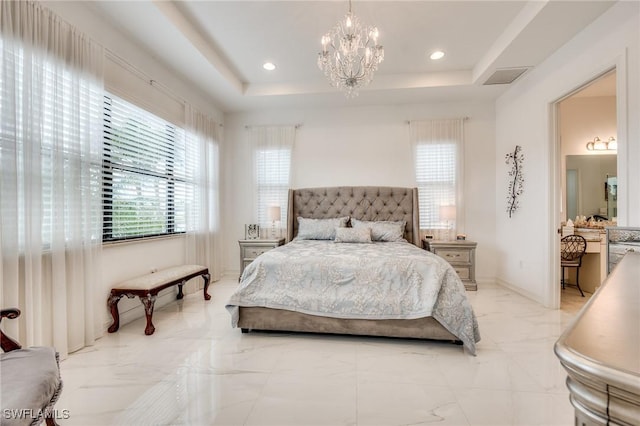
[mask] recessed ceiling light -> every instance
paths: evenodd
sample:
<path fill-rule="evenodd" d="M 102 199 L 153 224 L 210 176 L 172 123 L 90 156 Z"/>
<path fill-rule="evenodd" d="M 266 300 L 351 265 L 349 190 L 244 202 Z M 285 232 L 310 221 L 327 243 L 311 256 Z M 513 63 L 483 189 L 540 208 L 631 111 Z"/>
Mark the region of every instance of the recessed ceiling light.
<path fill-rule="evenodd" d="M 434 60 L 438 60 L 444 57 L 445 55 L 446 54 L 442 51 L 435 51 L 430 55 L 430 59 Z"/>
<path fill-rule="evenodd" d="M 276 67 L 275 64 L 274 64 L 270 62 L 267 62 L 263 64 L 263 68 L 266 70 L 270 71 L 275 70 Z"/>

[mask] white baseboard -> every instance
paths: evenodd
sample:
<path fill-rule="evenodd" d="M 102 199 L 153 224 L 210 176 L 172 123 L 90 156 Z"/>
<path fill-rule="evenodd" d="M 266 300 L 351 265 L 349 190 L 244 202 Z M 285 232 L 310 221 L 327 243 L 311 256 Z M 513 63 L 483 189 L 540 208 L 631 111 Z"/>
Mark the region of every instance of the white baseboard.
<path fill-rule="evenodd" d="M 495 277 L 491 278 L 484 277 L 480 278 L 476 278 L 476 282 L 478 286 L 478 290 L 479 289 L 484 285 L 495 285 L 497 284 L 496 279 Z"/>
<path fill-rule="evenodd" d="M 225 279 L 228 278 L 235 278 L 236 280 L 239 278 L 240 274 L 240 270 L 238 269 L 236 270 L 230 270 L 224 271 L 221 278 Z"/>
<path fill-rule="evenodd" d="M 496 283 L 499 285 L 509 289 L 515 292 L 544 306 L 543 300 L 540 300 L 540 296 L 530 292 L 526 290 L 516 286 L 504 280 L 500 279 L 496 279 Z"/>

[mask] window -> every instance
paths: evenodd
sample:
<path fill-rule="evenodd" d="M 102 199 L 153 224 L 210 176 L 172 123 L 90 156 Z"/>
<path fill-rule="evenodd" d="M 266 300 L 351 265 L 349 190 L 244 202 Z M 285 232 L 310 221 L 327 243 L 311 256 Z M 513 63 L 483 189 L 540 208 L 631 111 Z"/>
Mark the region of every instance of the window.
<path fill-rule="evenodd" d="M 187 201 L 193 193 L 193 173 L 196 161 L 186 148 L 186 136 L 184 130 L 112 95 L 105 95 L 104 100 L 104 136 L 103 179 L 103 241 L 110 241 L 182 233 L 186 231 Z"/>
<path fill-rule="evenodd" d="M 416 174 L 416 180 L 419 193 L 420 229 L 444 229 L 449 225 L 446 221 L 452 221 L 455 217 L 446 217 L 447 209 L 439 207 L 455 205 L 456 201 L 456 145 L 451 143 L 437 143 L 433 144 L 422 144 L 417 147 Z"/>
<path fill-rule="evenodd" d="M 291 153 L 290 149 L 282 148 L 264 148 L 256 150 L 255 154 L 256 160 L 257 207 L 258 223 L 266 224 L 270 223 L 267 212 L 269 206 L 281 206 L 281 216 L 286 210 L 288 201 L 289 177 L 290 173 Z"/>
<path fill-rule="evenodd" d="M 462 188 L 463 118 L 453 120 L 439 120 L 411 122 L 411 136 L 414 149 L 415 173 L 416 183 L 419 193 L 420 228 L 425 230 L 460 229 L 462 222 L 461 212 Z"/>
<path fill-rule="evenodd" d="M 281 213 L 280 221 L 282 226 L 286 220 L 286 216 L 288 201 L 288 191 L 290 184 L 290 169 L 296 128 L 292 126 L 258 126 L 249 128 L 249 142 L 253 149 L 254 171 L 254 191 L 255 213 L 258 223 L 264 226 L 271 226 L 272 222 L 268 216 L 268 207 L 273 206 L 279 206 Z"/>

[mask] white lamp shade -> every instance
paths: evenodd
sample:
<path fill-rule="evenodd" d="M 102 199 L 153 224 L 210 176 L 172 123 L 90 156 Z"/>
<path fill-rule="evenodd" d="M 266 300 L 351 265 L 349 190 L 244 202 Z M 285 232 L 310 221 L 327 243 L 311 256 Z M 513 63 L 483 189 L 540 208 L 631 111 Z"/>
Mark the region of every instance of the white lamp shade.
<path fill-rule="evenodd" d="M 454 205 L 443 205 L 439 207 L 440 219 L 443 220 L 447 220 L 445 221 L 454 220 L 456 216 L 456 206 Z"/>
<path fill-rule="evenodd" d="M 281 210 L 280 206 L 269 206 L 267 210 L 267 215 L 269 220 L 273 222 L 278 221 L 280 220 L 281 216 Z"/>

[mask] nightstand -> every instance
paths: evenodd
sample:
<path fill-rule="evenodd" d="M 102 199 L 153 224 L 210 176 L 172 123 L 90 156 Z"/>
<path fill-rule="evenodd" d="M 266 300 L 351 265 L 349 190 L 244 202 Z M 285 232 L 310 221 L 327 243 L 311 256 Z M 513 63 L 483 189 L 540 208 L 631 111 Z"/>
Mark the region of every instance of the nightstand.
<path fill-rule="evenodd" d="M 284 245 L 286 239 L 282 238 L 277 239 L 263 239 L 239 240 L 240 252 L 240 277 L 241 277 L 245 267 L 248 265 L 260 255 L 278 246 Z"/>
<path fill-rule="evenodd" d="M 464 285 L 466 290 L 477 290 L 477 284 L 475 278 L 475 251 L 477 243 L 472 241 L 464 240 L 441 241 L 437 240 L 423 240 L 423 248 L 447 260 L 453 267 L 461 279 Z"/>

